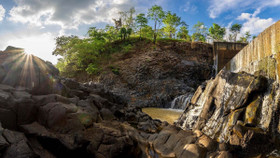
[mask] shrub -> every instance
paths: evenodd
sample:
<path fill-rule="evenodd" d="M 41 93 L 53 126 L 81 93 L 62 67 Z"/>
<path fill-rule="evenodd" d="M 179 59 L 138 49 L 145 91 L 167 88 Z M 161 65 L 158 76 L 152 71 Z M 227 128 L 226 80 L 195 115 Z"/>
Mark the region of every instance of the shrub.
<path fill-rule="evenodd" d="M 111 65 L 111 66 L 108 67 L 112 70 L 111 71 L 116 75 L 119 75 L 120 74 L 119 70 L 120 69 L 116 67 Z"/>
<path fill-rule="evenodd" d="M 91 65 L 90 63 L 86 69 L 86 72 L 91 75 L 92 74 L 97 74 L 101 71 L 100 70 L 96 65 L 96 64 L 91 63 Z"/>

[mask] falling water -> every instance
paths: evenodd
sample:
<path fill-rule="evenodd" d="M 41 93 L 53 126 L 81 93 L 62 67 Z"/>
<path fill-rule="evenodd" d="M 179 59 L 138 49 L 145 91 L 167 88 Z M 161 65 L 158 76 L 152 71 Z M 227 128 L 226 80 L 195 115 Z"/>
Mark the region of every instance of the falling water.
<path fill-rule="evenodd" d="M 186 95 L 182 95 L 178 97 L 177 97 L 172 101 L 171 105 L 171 109 L 184 109 L 186 106 L 190 101 L 193 95 L 194 94 L 184 94 Z"/>

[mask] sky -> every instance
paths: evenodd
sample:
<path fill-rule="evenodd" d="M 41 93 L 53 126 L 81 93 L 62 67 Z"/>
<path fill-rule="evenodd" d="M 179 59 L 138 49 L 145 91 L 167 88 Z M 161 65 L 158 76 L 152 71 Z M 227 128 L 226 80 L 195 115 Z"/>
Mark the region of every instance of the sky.
<path fill-rule="evenodd" d="M 239 23 L 243 25 L 241 32 L 243 35 L 247 30 L 253 35 L 257 35 L 265 29 L 280 19 L 280 0 L 190 0 L 0 0 L 0 50 L 4 50 L 8 45 L 24 48 L 27 53 L 33 54 L 56 65 L 58 57 L 52 55 L 55 45 L 55 38 L 64 35 L 77 35 L 81 37 L 85 36 L 88 28 L 94 26 L 101 28 L 108 24 L 113 25 L 112 18 L 119 18 L 118 11 L 128 10 L 132 7 L 135 7 L 137 13 L 147 13 L 149 8 L 154 5 L 161 5 L 164 11 L 170 11 L 178 15 L 188 24 L 190 29 L 199 21 L 203 22 L 208 29 L 214 22 L 228 29 L 233 23 Z"/>

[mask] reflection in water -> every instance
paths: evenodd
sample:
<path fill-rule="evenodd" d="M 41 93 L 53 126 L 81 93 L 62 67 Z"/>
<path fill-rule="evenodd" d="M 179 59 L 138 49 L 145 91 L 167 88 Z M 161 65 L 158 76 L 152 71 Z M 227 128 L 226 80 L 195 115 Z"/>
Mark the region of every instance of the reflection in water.
<path fill-rule="evenodd" d="M 143 108 L 142 111 L 150 116 L 154 119 L 158 119 L 162 121 L 166 121 L 171 124 L 173 124 L 174 121 L 178 119 L 181 114 L 183 113 L 183 110 L 166 109 L 160 108 Z"/>

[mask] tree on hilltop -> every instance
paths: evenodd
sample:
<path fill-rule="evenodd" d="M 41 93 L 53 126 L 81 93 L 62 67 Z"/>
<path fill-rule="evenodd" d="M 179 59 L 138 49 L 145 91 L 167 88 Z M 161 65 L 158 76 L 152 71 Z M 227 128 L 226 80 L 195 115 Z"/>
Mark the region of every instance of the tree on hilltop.
<path fill-rule="evenodd" d="M 191 41 L 191 38 L 189 34 L 189 31 L 186 25 L 182 26 L 181 26 L 179 31 L 177 35 L 177 36 L 179 39 L 183 39 L 187 41 Z"/>
<path fill-rule="evenodd" d="M 247 31 L 244 36 L 240 37 L 240 40 L 238 42 L 248 43 L 250 40 L 251 35 L 249 31 Z"/>
<path fill-rule="evenodd" d="M 207 33 L 207 29 L 204 24 L 203 22 L 198 21 L 198 23 L 194 25 L 192 29 L 194 33 L 193 33 L 192 37 L 192 41 L 197 41 L 204 42 L 206 41 Z"/>
<path fill-rule="evenodd" d="M 242 27 L 242 25 L 240 24 L 235 23 L 237 24 L 233 24 L 230 29 L 230 30 L 232 34 L 232 38 L 235 43 L 237 40 L 237 35 L 239 34 Z"/>
<path fill-rule="evenodd" d="M 223 41 L 224 36 L 226 32 L 226 29 L 223 27 L 222 27 L 215 23 L 213 23 L 213 26 L 209 28 L 209 33 L 210 37 L 214 40 L 212 41 Z"/>
<path fill-rule="evenodd" d="M 147 26 L 148 20 L 145 16 L 145 14 L 141 13 L 142 14 L 138 14 L 136 18 L 136 22 L 138 25 L 140 32 L 140 39 L 141 41 L 142 33 L 142 28 L 146 26 Z"/>
<path fill-rule="evenodd" d="M 148 17 L 152 20 L 154 21 L 154 42 L 153 40 L 154 44 L 156 41 L 158 30 L 158 29 L 160 26 L 162 22 L 162 20 L 165 16 L 165 14 L 161 6 L 155 5 L 153 6 L 148 11 Z"/>
<path fill-rule="evenodd" d="M 173 13 L 173 14 L 169 11 L 168 11 L 164 19 L 162 20 L 165 25 L 165 27 L 163 29 L 165 33 L 165 34 L 169 36 L 169 38 L 172 38 L 173 34 L 174 36 L 177 30 L 177 28 L 181 23 L 181 18 L 176 15 L 176 13 Z"/>

